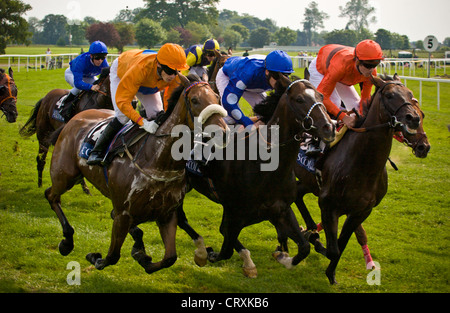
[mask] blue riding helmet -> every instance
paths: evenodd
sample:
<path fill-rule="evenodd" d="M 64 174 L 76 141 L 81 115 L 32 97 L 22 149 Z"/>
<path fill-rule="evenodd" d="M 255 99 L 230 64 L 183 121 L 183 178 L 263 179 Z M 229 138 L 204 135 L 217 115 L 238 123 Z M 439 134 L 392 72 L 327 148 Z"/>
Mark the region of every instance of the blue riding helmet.
<path fill-rule="evenodd" d="M 90 45 L 89 52 L 91 54 L 108 54 L 107 46 L 101 41 L 95 41 Z"/>
<path fill-rule="evenodd" d="M 209 51 L 219 50 L 220 48 L 220 46 L 217 40 L 213 39 L 210 39 L 206 40 L 203 46 L 203 49 Z"/>
<path fill-rule="evenodd" d="M 270 71 L 284 73 L 294 73 L 292 61 L 288 54 L 285 52 L 281 50 L 274 50 L 268 54 L 265 60 L 265 68 Z"/>

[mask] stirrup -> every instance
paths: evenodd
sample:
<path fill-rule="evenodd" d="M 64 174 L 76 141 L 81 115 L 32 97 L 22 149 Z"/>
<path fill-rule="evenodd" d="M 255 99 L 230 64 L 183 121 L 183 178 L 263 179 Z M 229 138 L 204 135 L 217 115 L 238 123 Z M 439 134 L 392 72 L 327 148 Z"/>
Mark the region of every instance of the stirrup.
<path fill-rule="evenodd" d="M 308 148 L 305 153 L 306 156 L 311 157 L 316 157 L 320 155 L 322 151 L 321 149 L 317 147 L 312 144 L 311 143 L 308 147 Z"/>
<path fill-rule="evenodd" d="M 91 152 L 89 158 L 86 163 L 89 165 L 102 165 L 102 163 L 104 158 L 102 154 L 102 153 L 95 152 Z"/>

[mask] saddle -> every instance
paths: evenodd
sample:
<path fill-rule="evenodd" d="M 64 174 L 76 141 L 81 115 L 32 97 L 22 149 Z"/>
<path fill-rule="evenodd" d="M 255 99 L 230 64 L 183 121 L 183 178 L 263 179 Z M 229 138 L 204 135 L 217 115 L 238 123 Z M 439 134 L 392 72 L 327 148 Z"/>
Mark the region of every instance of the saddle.
<path fill-rule="evenodd" d="M 123 157 L 126 149 L 132 146 L 148 133 L 137 124 L 130 121 L 116 134 L 107 150 L 104 160 L 105 166 L 108 166 L 116 156 Z M 84 140 L 79 152 L 79 156 L 85 159 L 88 159 L 91 152 L 101 134 L 108 124 L 112 119 L 112 117 L 98 123 L 89 131 Z"/>

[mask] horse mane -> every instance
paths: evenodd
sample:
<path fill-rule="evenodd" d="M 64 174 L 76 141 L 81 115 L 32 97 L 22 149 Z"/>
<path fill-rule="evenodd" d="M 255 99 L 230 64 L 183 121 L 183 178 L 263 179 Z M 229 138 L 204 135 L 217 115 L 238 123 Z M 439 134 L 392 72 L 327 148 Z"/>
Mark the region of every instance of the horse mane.
<path fill-rule="evenodd" d="M 363 116 L 366 117 L 368 113 L 374 99 L 373 95 L 374 96 L 377 93 L 380 88 L 381 87 L 375 86 L 375 91 L 371 97 L 367 100 L 362 103 L 363 106 L 362 111 Z M 392 75 L 390 77 L 387 73 L 378 75 L 378 77 L 385 81 L 393 81 L 395 80 Z"/>
<path fill-rule="evenodd" d="M 256 105 L 253 109 L 254 113 L 261 117 L 261 121 L 267 124 L 273 115 L 276 109 L 278 104 L 281 97 L 284 93 L 287 87 L 283 87 L 280 82 L 277 81 L 274 91 L 267 96 L 263 101 Z M 293 81 L 300 79 L 299 77 L 293 75 L 289 78 Z"/>

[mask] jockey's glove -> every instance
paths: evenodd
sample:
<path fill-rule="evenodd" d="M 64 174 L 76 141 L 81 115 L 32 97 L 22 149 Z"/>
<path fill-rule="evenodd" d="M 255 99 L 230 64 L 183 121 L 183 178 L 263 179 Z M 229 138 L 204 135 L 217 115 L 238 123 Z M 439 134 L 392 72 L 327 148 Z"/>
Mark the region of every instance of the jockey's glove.
<path fill-rule="evenodd" d="M 143 126 L 140 127 L 144 129 L 144 130 L 152 134 L 154 134 L 157 130 L 159 126 L 155 121 L 149 121 L 145 119 L 143 121 Z"/>

